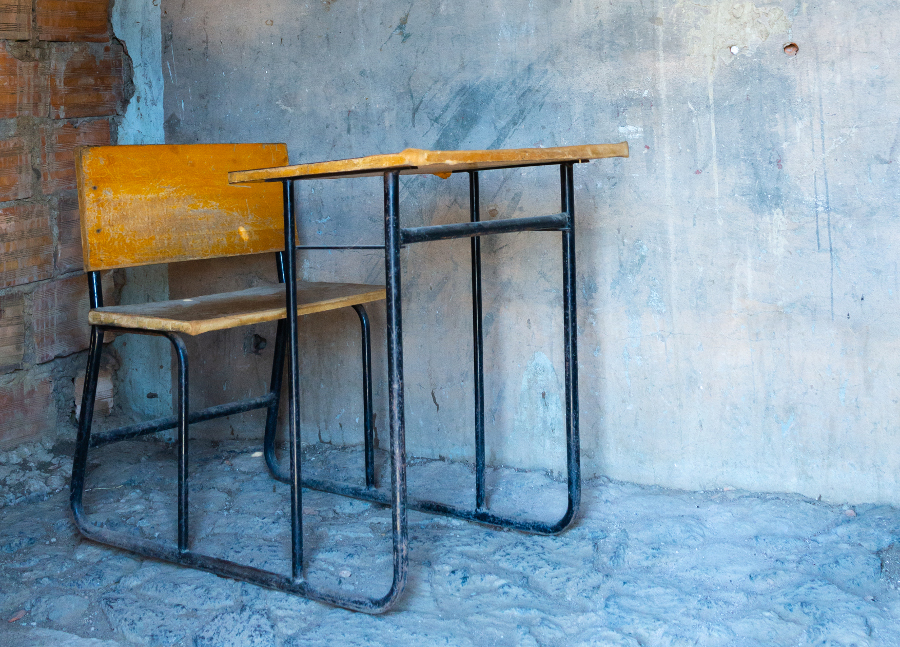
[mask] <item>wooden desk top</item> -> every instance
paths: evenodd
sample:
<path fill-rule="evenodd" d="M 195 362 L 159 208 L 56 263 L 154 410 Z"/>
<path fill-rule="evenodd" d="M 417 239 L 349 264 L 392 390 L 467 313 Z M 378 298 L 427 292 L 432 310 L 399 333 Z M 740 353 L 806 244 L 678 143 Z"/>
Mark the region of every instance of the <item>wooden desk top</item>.
<path fill-rule="evenodd" d="M 432 174 L 447 178 L 454 172 L 577 162 L 585 162 L 595 159 L 614 157 L 629 157 L 629 151 L 627 141 L 616 144 L 605 144 L 562 147 L 464 151 L 433 151 L 418 149 L 407 149 L 398 153 L 263 169 L 229 172 L 229 180 L 231 184 L 290 179 L 300 179 L 379 176 L 390 170 L 398 170 L 402 175 L 417 174 Z"/>

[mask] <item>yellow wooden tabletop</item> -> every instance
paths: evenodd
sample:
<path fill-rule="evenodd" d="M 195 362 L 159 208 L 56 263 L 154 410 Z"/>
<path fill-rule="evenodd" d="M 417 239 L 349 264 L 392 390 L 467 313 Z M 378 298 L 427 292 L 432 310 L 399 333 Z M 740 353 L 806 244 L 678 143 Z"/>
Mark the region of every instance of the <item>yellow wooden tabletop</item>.
<path fill-rule="evenodd" d="M 595 159 L 614 157 L 628 157 L 629 151 L 627 141 L 615 144 L 604 144 L 561 147 L 462 151 L 434 151 L 418 149 L 407 149 L 395 154 L 374 155 L 365 157 L 262 169 L 229 172 L 229 183 L 233 184 L 288 179 L 300 179 L 378 176 L 387 171 L 397 170 L 402 174 L 431 174 L 446 177 L 455 172 L 571 162 L 585 162 Z"/>

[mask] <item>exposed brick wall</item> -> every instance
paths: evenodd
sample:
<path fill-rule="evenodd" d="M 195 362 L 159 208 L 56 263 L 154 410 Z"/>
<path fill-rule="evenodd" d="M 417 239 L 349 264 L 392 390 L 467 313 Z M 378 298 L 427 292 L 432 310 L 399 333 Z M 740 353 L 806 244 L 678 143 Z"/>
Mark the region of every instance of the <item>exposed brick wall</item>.
<path fill-rule="evenodd" d="M 32 35 L 32 0 L 0 0 L 0 39 L 19 40 L 29 40 Z"/>
<path fill-rule="evenodd" d="M 87 307 L 87 283 L 82 270 L 82 255 L 73 157 L 76 146 L 114 143 L 116 119 L 123 114 L 128 98 L 130 63 L 122 45 L 112 37 L 109 22 L 109 0 L 0 0 L 0 449 L 30 439 L 55 436 L 71 420 L 72 365 L 83 368 L 84 362 L 59 359 L 84 351 L 88 344 Z M 107 301 L 114 283 L 108 276 L 104 282 Z"/>
<path fill-rule="evenodd" d="M 105 42 L 109 40 L 108 31 L 108 0 L 36 0 L 36 22 L 39 39 L 48 41 Z"/>
<path fill-rule="evenodd" d="M 22 200 L 28 198 L 32 195 L 31 178 L 31 165 L 27 141 L 19 136 L 10 139 L 0 140 L 0 201 Z"/>
<path fill-rule="evenodd" d="M 52 378 L 48 373 L 38 370 L 32 371 L 18 371 L 10 375 L 0 377 L 0 419 L 4 423 L 2 428 L 3 444 L 8 446 L 21 441 L 35 438 L 45 434 L 57 424 L 57 415 Z"/>
<path fill-rule="evenodd" d="M 23 61 L 18 59 L 9 51 L 7 43 L 3 42 L 0 48 L 0 119 L 6 119 L 27 116 L 41 117 L 46 115 L 48 111 L 49 84 L 47 75 L 41 74 L 39 61 Z"/>
<path fill-rule="evenodd" d="M 49 207 L 45 204 L 35 203 L 26 203 L 0 208 L 0 287 L 4 288 L 31 283 L 50 278 L 53 273 L 53 240 Z"/>
<path fill-rule="evenodd" d="M 41 283 L 33 294 L 32 317 L 32 325 L 37 363 L 45 363 L 57 357 L 71 354 L 87 348 L 89 341 L 89 329 L 84 325 L 88 312 L 87 281 L 84 275 Z"/>
<path fill-rule="evenodd" d="M 89 117 L 114 116 L 124 108 L 124 89 L 122 81 L 125 65 L 124 54 L 120 48 L 99 44 L 60 44 L 51 46 L 49 70 L 50 80 L 50 114 L 54 119 Z"/>
<path fill-rule="evenodd" d="M 37 363 L 45 363 L 58 357 L 65 356 L 87 349 L 89 344 L 89 328 L 86 323 L 89 310 L 87 280 L 83 274 L 41 283 L 33 294 L 32 313 L 31 319 L 36 358 Z M 103 284 L 104 302 L 109 304 L 113 300 L 114 282 L 112 275 L 106 275 Z"/>
<path fill-rule="evenodd" d="M 76 189 L 74 154 L 76 147 L 84 145 L 106 145 L 110 143 L 110 126 L 106 119 L 81 123 L 78 127 L 70 123 L 53 123 L 41 127 L 40 141 L 41 145 L 41 177 L 43 194 L 51 194 L 59 191 Z M 2 176 L 0 176 L 0 188 L 2 188 Z"/>
<path fill-rule="evenodd" d="M 24 297 L 20 294 L 12 294 L 0 298 L 0 371 L 7 372 L 20 368 L 24 359 L 25 335 L 24 312 Z"/>
<path fill-rule="evenodd" d="M 80 227 L 80 217 L 76 192 L 62 192 L 58 197 L 57 213 L 58 243 L 56 249 L 56 269 L 58 273 L 64 273 L 81 270 L 83 266 L 83 258 Z"/>

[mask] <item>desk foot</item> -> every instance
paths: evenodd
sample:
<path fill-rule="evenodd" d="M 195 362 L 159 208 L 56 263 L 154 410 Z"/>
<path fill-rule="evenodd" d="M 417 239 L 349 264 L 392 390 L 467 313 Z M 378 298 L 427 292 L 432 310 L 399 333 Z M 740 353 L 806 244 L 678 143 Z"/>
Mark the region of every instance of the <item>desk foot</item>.
<path fill-rule="evenodd" d="M 572 525 L 577 513 L 577 508 L 573 507 L 570 496 L 570 503 L 564 515 L 557 522 L 549 522 L 523 519 L 496 514 L 484 509 L 466 509 L 438 502 L 421 499 L 407 499 L 406 508 L 415 511 L 452 517 L 493 527 L 541 535 L 552 535 L 560 533 Z M 353 498 L 386 506 L 391 506 L 390 492 L 327 480 L 305 478 L 302 482 L 303 487 L 314 490 Z M 277 480 L 287 480 L 276 475 Z"/>

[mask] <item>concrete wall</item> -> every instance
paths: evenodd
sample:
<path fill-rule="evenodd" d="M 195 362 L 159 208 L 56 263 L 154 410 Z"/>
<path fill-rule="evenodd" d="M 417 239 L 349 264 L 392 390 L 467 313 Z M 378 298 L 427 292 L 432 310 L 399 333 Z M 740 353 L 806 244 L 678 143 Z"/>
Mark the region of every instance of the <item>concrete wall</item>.
<path fill-rule="evenodd" d="M 165 126 L 167 142 L 287 141 L 294 162 L 389 152 L 408 147 L 444 149 L 544 146 L 629 140 L 633 157 L 576 167 L 581 421 L 585 474 L 686 488 L 734 487 L 794 491 L 827 499 L 900 502 L 900 441 L 897 390 L 900 367 L 895 320 L 900 304 L 895 206 L 898 187 L 900 7 L 882 0 L 815 3 L 787 0 L 765 4 L 729 0 L 618 2 L 572 1 L 413 2 L 196 0 L 189 3 L 162 0 Z M 484 241 L 489 460 L 523 467 L 559 469 L 562 465 L 560 251 L 554 235 L 522 234 Z M 408 443 L 413 455 L 470 457 L 471 389 L 467 241 L 418 245 L 403 253 Z M 359 443 L 355 324 L 352 314 L 339 313 L 306 320 L 304 419 L 306 439 Z M 380 242 L 382 230 L 379 181 L 307 183 L 299 190 L 305 242 Z M 559 207 L 555 169 L 484 174 L 483 211 L 501 217 L 552 212 Z M 402 220 L 409 226 L 464 220 L 467 203 L 465 177 L 404 179 L 401 184 Z M 241 373 L 229 379 L 222 373 L 197 398 L 209 401 L 264 385 L 270 356 L 251 353 L 243 330 L 203 341 L 209 370 L 237 358 Z M 273 279 L 270 263 L 225 262 L 170 270 L 171 296 Z M 309 252 L 301 262 L 306 279 L 383 280 L 383 259 L 367 252 Z M 376 340 L 376 370 L 383 371 L 383 336 Z M 379 384 L 376 409 L 383 420 L 386 394 Z M 800 45 L 797 57 L 782 51 L 790 40 Z M 247 423 L 235 421 L 234 433 L 248 433 Z M 382 310 L 375 309 L 375 330 L 384 324 Z"/>

